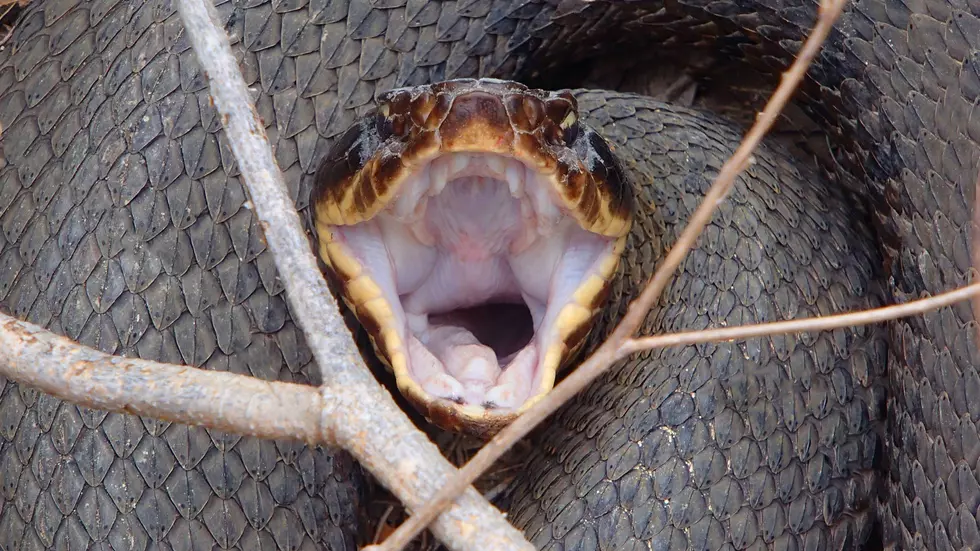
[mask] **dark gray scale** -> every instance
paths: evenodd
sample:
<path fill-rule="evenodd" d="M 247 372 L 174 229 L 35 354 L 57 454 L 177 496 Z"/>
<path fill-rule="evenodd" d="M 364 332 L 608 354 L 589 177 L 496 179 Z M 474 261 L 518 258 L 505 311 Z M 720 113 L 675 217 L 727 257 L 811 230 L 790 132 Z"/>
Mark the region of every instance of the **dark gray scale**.
<path fill-rule="evenodd" d="M 31 5 L 0 59 L 0 109 L 5 165 L 0 165 L 0 308 L 102 351 L 286 381 L 316 383 L 318 374 L 300 331 L 291 320 L 271 258 L 263 244 L 202 76 L 171 2 L 54 2 Z M 362 481 L 352 458 L 337 450 L 253 439 L 75 407 L 9 381 L 0 385 L 0 549 L 195 549 L 212 547 L 250 549 L 355 549 Z M 292 57 L 317 49 L 322 25 L 309 25 L 299 5 L 281 15 L 266 4 L 247 9 L 225 2 L 218 11 L 238 41 L 252 83 L 279 94 L 263 100 L 274 109 L 267 119 L 284 170 L 296 177 L 312 170 L 312 153 L 325 141 L 316 131 L 312 99 L 298 93 Z M 289 34 L 289 44 L 278 45 L 281 32 Z M 276 52 L 268 60 L 260 55 L 272 46 Z M 252 35 L 252 21 L 265 25 Z"/>
<path fill-rule="evenodd" d="M 529 466 L 512 485 L 511 518 L 540 549 L 849 549 L 869 540 L 875 519 L 875 468 L 884 422 L 884 371 L 887 351 L 886 330 L 877 328 L 851 328 L 809 335 L 790 335 L 652 351 L 617 366 L 559 412 L 538 438 Z M 768 142 L 755 154 L 756 162 L 738 182 L 644 324 L 643 333 L 650 334 L 823 315 L 881 305 L 882 291 L 873 268 L 880 265 L 869 226 L 849 216 L 847 198 L 811 170 L 799 168 L 785 149 Z M 622 163 L 647 179 L 635 189 L 639 213 L 623 260 L 624 276 L 613 288 L 612 305 L 623 305 L 634 297 L 662 258 L 740 138 L 739 128 L 721 119 L 661 104 L 639 96 L 582 91 L 578 96 L 583 118 L 609 139 Z M 623 128 L 619 117 L 647 122 L 653 131 L 637 136 L 634 125 Z M 611 307 L 600 325 L 607 328 L 625 312 Z M 656 170 L 649 165 L 650 151 L 659 151 Z"/>
<path fill-rule="evenodd" d="M 818 122 L 835 150 L 834 162 L 826 167 L 835 179 L 856 194 L 854 206 L 869 213 L 881 265 L 852 263 L 837 267 L 831 258 L 814 257 L 817 277 L 795 277 L 795 293 L 779 292 L 773 306 L 781 314 L 824 302 L 819 299 L 821 281 L 839 270 L 834 300 L 867 292 L 868 277 L 881 270 L 886 300 L 901 302 L 952 289 L 970 281 L 971 219 L 980 160 L 980 121 L 974 113 L 980 95 L 979 44 L 980 7 L 937 0 L 913 4 L 876 1 L 850 2 L 797 96 L 800 105 Z M 873 511 L 880 521 L 882 544 L 901 549 L 971 549 L 980 546 L 980 471 L 978 465 L 977 367 L 980 363 L 974 313 L 967 302 L 888 324 L 887 384 L 884 390 L 888 415 L 878 469 L 883 476 Z M 675 3 L 633 2 L 628 9 L 611 2 L 569 3 L 556 10 L 591 23 L 587 40 L 564 42 L 570 49 L 548 48 L 527 65 L 535 70 L 586 57 L 592 44 L 629 45 L 629 52 L 642 51 L 642 43 L 668 55 L 700 43 L 707 46 L 699 52 L 718 56 L 722 72 L 745 70 L 769 75 L 771 83 L 792 58 L 817 16 L 817 3 L 704 2 L 687 0 Z M 824 345 L 812 334 L 780 339 L 820 347 L 804 363 L 808 372 L 829 373 L 831 385 L 822 387 L 829 407 L 849 384 L 832 360 L 851 341 L 838 329 Z M 754 241 L 784 277 L 807 250 L 768 222 Z M 850 409 L 834 428 L 826 416 L 816 428 L 819 443 L 840 454 L 852 452 L 832 436 L 851 433 L 862 421 Z M 851 256 L 855 248 L 851 238 L 826 224 L 827 216 L 816 216 L 807 238 L 826 234 L 825 245 Z M 804 528 L 816 516 L 790 502 L 787 516 L 758 526 Z M 862 356 L 849 361 L 851 383 L 863 385 L 879 368 Z M 702 314 L 688 308 L 677 317 L 664 316 L 670 330 L 704 325 Z M 553 533 L 557 512 L 538 504 L 535 533 Z M 768 528 L 758 546 L 783 548 Z M 772 441 L 779 431 L 758 433 L 767 417 L 756 418 L 752 430 Z M 858 544 L 838 530 L 833 540 L 850 549 Z M 762 457 L 743 454 L 740 468 L 752 468 Z M 581 413 L 596 405 L 584 398 L 568 410 Z M 792 487 L 780 485 L 777 503 L 785 503 Z M 596 112 L 600 121 L 615 122 L 606 106 Z M 734 531 L 706 546 L 724 548 Z M 686 539 L 675 548 L 698 548 L 700 541 Z M 567 36 L 545 29 L 556 45 Z M 690 289 L 704 294 L 704 283 L 693 280 Z M 757 393 L 746 387 L 735 396 L 751 397 Z M 621 378 L 607 385 L 637 385 Z M 750 495 L 747 502 L 756 508 L 763 502 Z M 845 485 L 845 504 L 855 494 Z M 658 176 L 665 172 L 662 162 L 655 161 Z M 564 502 L 536 500 L 559 508 Z M 599 395 L 614 392 L 600 386 Z M 754 358 L 765 350 L 756 346 Z M 694 532 L 683 528 L 685 539 Z"/>

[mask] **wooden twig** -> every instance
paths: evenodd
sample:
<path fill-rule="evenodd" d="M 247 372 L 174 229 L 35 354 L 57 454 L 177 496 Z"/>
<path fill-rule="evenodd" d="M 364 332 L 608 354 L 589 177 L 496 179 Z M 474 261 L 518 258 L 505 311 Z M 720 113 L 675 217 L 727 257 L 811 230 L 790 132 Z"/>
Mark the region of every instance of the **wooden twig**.
<path fill-rule="evenodd" d="M 319 430 L 320 395 L 315 387 L 283 382 L 271 382 L 248 376 L 110 355 L 86 347 L 33 325 L 0 313 L 0 375 L 37 388 L 49 394 L 76 404 L 102 410 L 139 415 L 262 438 L 285 438 L 327 444 Z"/>
<path fill-rule="evenodd" d="M 681 262 L 713 215 L 715 209 L 728 193 L 736 178 L 751 163 L 752 153 L 773 124 L 805 75 L 808 68 L 843 9 L 847 0 L 822 0 L 818 20 L 793 64 L 783 75 L 782 80 L 763 111 L 734 154 L 724 165 L 702 202 L 667 256 L 639 297 L 630 306 L 626 315 L 602 345 L 582 364 L 544 398 L 499 433 L 468 462 L 449 483 L 444 486 L 427 506 L 410 517 L 379 546 L 370 546 L 374 550 L 396 551 L 402 549 L 446 507 L 514 444 L 529 433 L 534 427 L 611 366 L 619 356 L 619 349 L 635 332 Z"/>
<path fill-rule="evenodd" d="M 0 1 L 0 7 L 2 7 L 2 13 L 0 13 L 0 22 L 3 22 L 6 17 L 10 14 L 14 7 L 20 5 L 17 1 L 12 0 L 11 2 Z M 0 47 L 3 47 L 12 35 L 15 27 L 14 23 L 10 21 L 10 26 L 6 33 L 0 38 Z M 0 134 L 2 134 L 2 127 L 0 127 Z"/>
<path fill-rule="evenodd" d="M 387 521 L 394 509 L 394 505 L 389 504 L 386 508 L 380 519 L 378 521 L 372 540 L 372 542 L 377 542 L 381 540 L 382 533 L 383 533 L 387 523 Z"/>
<path fill-rule="evenodd" d="M 247 91 L 246 85 L 232 54 L 227 35 L 214 25 L 214 8 L 209 0 L 178 0 L 178 9 L 199 62 L 208 76 L 211 95 L 229 141 L 283 283 L 294 319 L 302 330 L 322 373 L 322 424 L 330 438 L 349 451 L 368 470 L 409 507 L 418 507 L 433 495 L 443 480 L 456 471 L 422 432 L 418 431 L 367 369 L 316 264 L 294 205 L 289 197 L 262 124 Z M 493 506 L 471 488 L 453 509 L 443 514 L 431 529 L 440 540 L 453 550 L 533 549 Z"/>
<path fill-rule="evenodd" d="M 980 297 L 980 283 L 975 283 L 930 297 L 890 306 L 848 313 L 767 323 L 668 334 L 628 339 L 620 347 L 617 359 L 622 359 L 634 353 L 655 348 L 679 345 L 739 340 L 781 334 L 830 330 L 842 327 L 878 323 L 919 314 L 953 304 L 967 299 Z"/>
<path fill-rule="evenodd" d="M 349 332 L 343 324 L 340 313 L 317 266 L 294 204 L 289 196 L 280 170 L 273 156 L 264 127 L 256 111 L 225 34 L 213 24 L 211 3 L 198 0 L 181 0 L 178 7 L 198 60 L 208 77 L 210 92 L 249 194 L 250 208 L 256 215 L 286 291 L 291 313 L 300 326 L 315 357 L 324 383 L 329 384 L 338 377 L 363 379 L 371 376 Z"/>
<path fill-rule="evenodd" d="M 972 273 L 969 275 L 971 280 L 976 281 L 980 274 L 980 171 L 978 171 L 977 179 L 974 187 L 975 198 L 973 206 L 973 212 L 971 233 L 972 241 Z M 971 303 L 975 319 L 980 320 L 980 296 L 974 296 Z M 980 339 L 980 324 L 974 324 L 978 339 Z"/>

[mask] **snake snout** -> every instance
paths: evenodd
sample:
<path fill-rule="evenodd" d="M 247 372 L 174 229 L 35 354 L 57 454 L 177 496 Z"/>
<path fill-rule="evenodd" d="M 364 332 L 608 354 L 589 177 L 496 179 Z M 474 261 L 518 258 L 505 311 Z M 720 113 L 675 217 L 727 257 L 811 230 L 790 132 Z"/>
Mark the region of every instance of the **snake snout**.
<path fill-rule="evenodd" d="M 631 220 L 629 201 L 621 197 L 625 184 L 611 154 L 595 133 L 578 123 L 573 104 L 549 106 L 546 94 L 496 82 L 465 81 L 388 94 L 377 113 L 362 120 L 339 140 L 320 168 L 314 200 L 320 256 L 341 285 L 344 299 L 367 330 L 381 359 L 394 370 L 399 390 L 433 422 L 445 428 L 485 436 L 498 430 L 553 388 L 557 372 L 583 344 L 619 262 Z"/>

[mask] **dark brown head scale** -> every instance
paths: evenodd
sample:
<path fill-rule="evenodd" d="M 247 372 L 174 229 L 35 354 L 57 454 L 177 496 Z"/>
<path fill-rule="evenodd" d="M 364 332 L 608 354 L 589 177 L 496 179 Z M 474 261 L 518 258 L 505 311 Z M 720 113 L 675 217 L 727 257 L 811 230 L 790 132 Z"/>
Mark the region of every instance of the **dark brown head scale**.
<path fill-rule="evenodd" d="M 523 93 L 529 91 L 526 86 L 517 82 L 488 78 L 480 79 L 458 79 L 445 81 L 432 85 L 432 88 L 456 94 L 474 91 L 481 91 L 493 94 L 499 96 L 503 96 L 509 93 Z"/>
<path fill-rule="evenodd" d="M 338 201 L 347 192 L 352 180 L 363 167 L 379 145 L 381 141 L 371 138 L 377 134 L 375 117 L 365 117 L 352 124 L 340 137 L 334 141 L 326 154 L 320 161 L 315 176 L 312 193 L 314 204 L 324 200 Z"/>
<path fill-rule="evenodd" d="M 439 132 L 444 148 L 453 151 L 482 151 L 500 153 L 509 152 L 513 139 L 512 124 L 499 95 L 479 89 L 472 89 L 455 94 L 450 108 L 447 112 L 439 128 Z"/>
<path fill-rule="evenodd" d="M 422 131 L 428 131 L 438 124 L 437 104 L 441 102 L 445 103 L 446 99 L 440 99 L 442 89 L 439 84 L 431 84 L 412 87 L 398 88 L 383 92 L 377 96 L 378 111 L 393 122 L 397 121 L 405 125 L 405 130 L 402 136 L 406 136 Z M 431 119 L 435 114 L 435 120 Z"/>
<path fill-rule="evenodd" d="M 544 109 L 544 102 L 537 96 L 526 93 L 510 93 L 504 96 L 504 105 L 514 129 L 521 133 L 531 134 L 539 130 L 545 116 Z"/>
<path fill-rule="evenodd" d="M 625 174 L 619 161 L 612 152 L 607 143 L 595 130 L 583 123 L 576 122 L 576 134 L 569 146 L 583 162 L 586 170 L 591 174 L 601 194 L 607 197 L 607 204 L 610 213 L 623 218 L 632 218 L 634 206 L 633 189 Z"/>
<path fill-rule="evenodd" d="M 577 101 L 571 93 L 567 91 L 549 93 L 545 100 L 545 112 L 557 134 L 549 138 L 559 141 L 570 147 L 577 136 L 579 123 Z"/>
<path fill-rule="evenodd" d="M 378 111 L 387 116 L 394 116 L 405 115 L 409 113 L 411 109 L 414 96 L 421 95 L 422 89 L 399 88 L 383 92 L 377 98 Z"/>
<path fill-rule="evenodd" d="M 396 92 L 379 98 L 378 106 L 349 127 L 331 146 L 320 162 L 315 176 L 312 197 L 313 202 L 321 207 L 320 211 L 323 218 L 333 224 L 356 223 L 366 208 L 372 206 L 379 195 L 384 195 L 386 189 L 378 190 L 373 187 L 378 183 L 373 176 L 378 170 L 382 151 L 400 151 L 413 127 L 409 118 L 410 96 Z"/>
<path fill-rule="evenodd" d="M 379 96 L 377 106 L 373 116 L 377 125 L 377 130 L 382 142 L 391 138 L 405 139 L 412 130 L 411 109 L 412 95 L 406 90 L 397 90 L 393 93 L 387 93 Z"/>

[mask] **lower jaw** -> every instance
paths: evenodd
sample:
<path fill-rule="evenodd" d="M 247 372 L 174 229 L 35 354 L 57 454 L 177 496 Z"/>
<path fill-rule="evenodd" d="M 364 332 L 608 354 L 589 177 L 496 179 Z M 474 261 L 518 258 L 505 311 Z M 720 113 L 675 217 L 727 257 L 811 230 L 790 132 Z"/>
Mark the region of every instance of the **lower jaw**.
<path fill-rule="evenodd" d="M 541 356 L 533 319 L 528 307 L 522 303 L 489 303 L 427 316 L 408 337 L 409 368 L 413 378 L 429 396 L 462 405 L 467 404 L 481 405 L 484 409 L 505 411 L 519 408 L 530 396 L 539 383 L 537 377 Z"/>
<path fill-rule="evenodd" d="M 438 397 L 423 391 L 420 384 L 407 374 L 396 378 L 399 391 L 428 422 L 443 430 L 463 434 L 480 439 L 488 440 L 544 398 L 554 387 L 556 378 L 562 367 L 577 356 L 586 340 L 585 336 L 570 351 L 562 344 L 552 344 L 548 350 L 536 351 L 540 355 L 545 356 L 544 361 L 536 363 L 541 372 L 535 374 L 536 385 L 531 389 L 530 395 L 517 406 L 512 408 L 489 408 L 473 403 L 465 403 Z M 537 346 L 532 342 L 529 346 Z"/>
<path fill-rule="evenodd" d="M 422 414 L 428 422 L 441 429 L 485 440 L 490 439 L 539 401 L 546 396 L 546 392 L 533 397 L 522 404 L 520 408 L 511 410 L 490 410 L 474 405 L 461 405 L 451 401 L 442 399 L 432 399 L 431 396 L 423 398 L 413 394 L 403 387 L 398 389 L 407 398 L 414 408 Z"/>
<path fill-rule="evenodd" d="M 527 307 L 522 304 L 493 304 L 479 306 L 443 313 L 430 315 L 430 319 L 441 324 L 461 325 L 481 336 L 480 341 L 498 350 L 504 360 L 524 343 L 522 339 L 532 339 L 530 345 L 546 348 L 538 351 L 543 361 L 537 362 L 535 380 L 525 400 L 513 408 L 488 408 L 476 403 L 462 403 L 425 392 L 403 357 L 402 362 L 391 362 L 391 353 L 400 354 L 397 349 L 389 349 L 383 339 L 375 343 L 375 350 L 393 372 L 399 392 L 429 422 L 442 429 L 488 440 L 541 400 L 552 390 L 561 367 L 577 357 L 591 327 L 591 317 L 583 323 L 574 325 L 580 329 L 573 338 L 562 338 L 542 346 L 534 342 L 538 335 L 519 330 L 508 333 L 486 334 L 487 327 L 476 326 L 472 322 L 473 314 L 496 312 L 493 316 L 498 325 L 532 325 Z M 595 273 L 608 283 L 614 273 L 626 241 L 624 237 L 613 244 L 608 254 L 597 260 L 603 266 Z M 601 289 L 592 300 L 596 303 L 603 303 L 605 294 Z M 407 331 L 403 338 L 414 338 L 413 332 Z M 579 291 L 588 287 L 580 284 Z"/>

